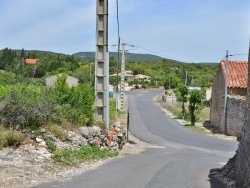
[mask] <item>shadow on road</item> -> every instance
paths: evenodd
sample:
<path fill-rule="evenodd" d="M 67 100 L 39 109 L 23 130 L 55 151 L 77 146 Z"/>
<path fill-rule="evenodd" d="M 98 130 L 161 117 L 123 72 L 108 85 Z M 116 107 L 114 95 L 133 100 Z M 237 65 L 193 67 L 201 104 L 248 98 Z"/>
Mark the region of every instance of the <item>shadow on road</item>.
<path fill-rule="evenodd" d="M 134 141 L 128 140 L 128 143 L 131 144 L 136 144 Z"/>
<path fill-rule="evenodd" d="M 216 134 L 217 133 L 221 133 L 219 129 L 210 123 L 210 121 L 205 121 L 203 124 L 204 127 L 209 130 L 213 133 Z"/>
<path fill-rule="evenodd" d="M 210 182 L 211 188 L 223 188 L 224 186 L 219 182 L 211 176 L 209 174 L 208 178 L 209 176 L 209 180 Z"/>

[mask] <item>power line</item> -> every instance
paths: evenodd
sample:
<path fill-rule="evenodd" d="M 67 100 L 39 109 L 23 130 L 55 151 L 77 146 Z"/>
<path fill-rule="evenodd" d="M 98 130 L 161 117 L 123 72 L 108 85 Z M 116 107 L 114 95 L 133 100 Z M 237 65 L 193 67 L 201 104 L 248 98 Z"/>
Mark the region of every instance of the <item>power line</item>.
<path fill-rule="evenodd" d="M 126 42 L 127 45 L 133 46 L 139 48 L 140 48 L 149 52 L 151 52 L 160 56 L 164 58 L 166 57 L 167 58 L 170 59 L 177 61 L 183 62 L 187 62 L 184 60 L 169 56 L 165 57 L 167 56 L 164 55 L 154 50 L 150 49 L 137 45 L 131 43 L 122 39 L 121 40 L 125 42 Z"/>
<path fill-rule="evenodd" d="M 119 4 L 118 0 L 116 0 L 116 8 L 117 12 L 116 10 L 117 16 L 117 32 L 118 42 L 117 57 L 117 74 L 116 87 L 116 91 L 118 95 L 118 84 L 119 76 L 118 78 L 119 70 L 120 54 L 120 30 L 119 15 Z"/>

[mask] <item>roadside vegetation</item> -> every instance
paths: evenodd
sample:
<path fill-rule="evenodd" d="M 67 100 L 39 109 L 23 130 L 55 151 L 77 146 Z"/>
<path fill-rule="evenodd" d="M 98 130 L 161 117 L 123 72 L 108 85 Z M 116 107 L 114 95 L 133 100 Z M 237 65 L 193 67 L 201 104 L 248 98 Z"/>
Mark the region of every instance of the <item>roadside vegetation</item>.
<path fill-rule="evenodd" d="M 82 162 L 93 160 L 98 160 L 116 156 L 118 155 L 118 151 L 102 150 L 99 148 L 95 146 L 85 146 L 87 147 L 82 147 L 79 149 L 69 149 L 57 150 L 52 154 L 52 158 L 56 161 L 62 164 L 67 165 L 76 165 Z"/>
<path fill-rule="evenodd" d="M 94 123 L 102 128 L 104 123 L 95 123 L 94 116 L 95 111 L 94 106 L 94 69 L 92 61 L 81 58 L 77 58 L 72 55 L 59 54 L 50 52 L 19 50 L 14 50 L 7 48 L 0 50 L 0 148 L 8 146 L 18 147 L 29 133 L 43 136 L 47 145 L 52 152 L 58 151 L 53 141 L 44 135 L 43 130 L 52 134 L 57 138 L 65 141 L 68 137 L 67 131 L 76 127 L 92 125 Z M 129 83 L 144 88 L 155 88 L 163 86 L 167 89 L 171 88 L 177 91 L 186 81 L 187 85 L 198 86 L 205 88 L 210 87 L 213 81 L 217 66 L 208 64 L 188 64 L 166 59 L 155 62 L 146 61 L 142 62 L 132 61 L 126 62 L 126 70 L 131 70 L 134 75 L 139 74 L 150 76 L 150 79 L 139 79 Z M 116 100 L 111 98 L 110 101 L 110 122 L 112 125 L 118 116 L 126 116 L 121 112 L 116 112 Z M 120 72 L 120 66 L 117 67 L 117 60 L 111 55 L 109 69 L 111 75 Z M 58 77 L 54 87 L 48 88 L 45 84 L 45 78 L 56 74 Z M 78 78 L 79 84 L 73 87 L 69 87 L 66 82 L 67 74 Z M 176 113 L 177 117 L 186 116 L 186 119 L 190 119 L 192 115 L 188 111 L 187 107 L 184 115 L 184 110 Z M 38 59 L 38 63 L 34 65 L 25 64 L 25 59 Z M 201 118 L 199 114 L 200 106 L 194 107 L 196 116 L 195 119 Z M 114 76 L 110 81 L 110 84 L 117 86 L 117 80 Z"/>

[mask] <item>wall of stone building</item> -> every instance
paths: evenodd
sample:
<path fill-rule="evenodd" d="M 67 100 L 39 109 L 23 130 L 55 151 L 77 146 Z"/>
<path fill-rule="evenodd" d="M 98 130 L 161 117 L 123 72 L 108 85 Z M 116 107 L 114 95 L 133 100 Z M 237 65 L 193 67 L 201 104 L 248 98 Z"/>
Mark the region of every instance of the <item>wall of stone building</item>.
<path fill-rule="evenodd" d="M 242 127 L 244 126 L 244 122 L 246 106 L 246 98 L 241 96 L 228 96 L 227 102 L 226 125 L 227 125 L 226 128 L 227 134 L 235 136 L 240 136 L 242 132 Z M 224 125 L 224 121 L 222 121 L 222 125 Z M 224 119 L 224 115 L 223 118 L 221 119 Z"/>
<path fill-rule="evenodd" d="M 244 88 L 228 88 L 228 95 L 235 95 L 246 96 L 247 92 L 247 89 L 246 88 L 242 89 Z"/>
<path fill-rule="evenodd" d="M 222 74 L 221 66 L 219 66 L 219 70 L 218 71 L 214 82 L 212 87 L 212 91 L 210 103 L 210 120 L 211 124 L 215 126 L 220 127 L 222 119 L 223 111 L 223 105 L 224 97 L 223 99 L 224 93 L 224 78 Z"/>
<path fill-rule="evenodd" d="M 236 88 L 228 88 L 227 90 L 228 95 L 227 104 L 227 132 L 228 134 L 237 136 L 241 133 L 242 125 L 243 127 L 245 108 L 245 98 L 242 96 L 246 96 L 246 89 Z M 210 103 L 210 123 L 215 126 L 222 132 L 223 132 L 224 122 L 224 98 L 225 92 L 224 77 L 222 71 L 221 66 L 220 66 L 215 79 L 214 83 L 212 87 L 212 93 Z"/>

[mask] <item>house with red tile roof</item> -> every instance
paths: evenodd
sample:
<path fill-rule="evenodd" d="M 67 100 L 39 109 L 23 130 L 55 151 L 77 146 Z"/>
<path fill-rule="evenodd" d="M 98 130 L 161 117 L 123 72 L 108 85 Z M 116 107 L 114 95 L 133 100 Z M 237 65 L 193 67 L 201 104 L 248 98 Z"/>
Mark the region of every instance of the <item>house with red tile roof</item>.
<path fill-rule="evenodd" d="M 35 65 L 37 64 L 39 60 L 37 59 L 25 59 L 25 62 L 26 64 Z"/>
<path fill-rule="evenodd" d="M 212 93 L 210 103 L 210 120 L 211 124 L 217 127 L 223 132 L 225 125 L 227 134 L 238 136 L 240 135 L 244 120 L 245 106 L 246 104 L 245 99 L 247 92 L 248 65 L 248 61 L 235 61 L 229 60 L 231 61 L 222 60 L 219 65 L 219 67 L 212 89 Z M 226 110 L 224 110 L 225 98 L 225 80 L 227 83 L 227 90 L 226 97 L 227 95 L 226 106 Z"/>

